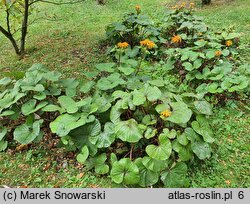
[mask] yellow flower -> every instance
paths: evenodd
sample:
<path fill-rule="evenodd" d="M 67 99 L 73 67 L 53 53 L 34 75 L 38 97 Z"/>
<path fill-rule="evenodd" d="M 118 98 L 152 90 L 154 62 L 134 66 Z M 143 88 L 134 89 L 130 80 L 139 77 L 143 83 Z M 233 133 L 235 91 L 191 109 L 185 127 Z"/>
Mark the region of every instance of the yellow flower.
<path fill-rule="evenodd" d="M 192 2 L 189 4 L 190 8 L 193 8 L 191 9 L 195 8 L 195 4 L 196 3 Z"/>
<path fill-rule="evenodd" d="M 118 48 L 126 49 L 129 45 L 127 42 L 120 42 L 117 44 Z"/>
<path fill-rule="evenodd" d="M 182 40 L 180 36 L 178 35 L 176 35 L 172 37 L 171 42 L 176 43 L 176 44 L 181 42 Z"/>
<path fill-rule="evenodd" d="M 232 46 L 233 43 L 232 40 L 227 40 L 226 43 L 227 48 L 228 47 Z"/>
<path fill-rule="evenodd" d="M 169 117 L 170 115 L 171 117 L 172 112 L 169 110 L 168 109 L 164 110 L 162 113 L 161 111 L 161 116 L 165 118 Z"/>
<path fill-rule="evenodd" d="M 223 53 L 219 50 L 215 52 L 215 56 L 219 57 L 219 56 Z"/>
<path fill-rule="evenodd" d="M 139 5 L 136 5 L 135 8 L 138 14 L 139 12 L 140 14 L 141 8 Z"/>
<path fill-rule="evenodd" d="M 142 41 L 140 41 L 140 45 L 145 47 L 149 49 L 151 49 L 155 47 L 156 46 L 154 42 L 149 40 L 150 39 L 146 39 Z"/>
<path fill-rule="evenodd" d="M 186 2 L 182 2 L 181 5 L 181 7 L 185 7 L 186 6 Z"/>

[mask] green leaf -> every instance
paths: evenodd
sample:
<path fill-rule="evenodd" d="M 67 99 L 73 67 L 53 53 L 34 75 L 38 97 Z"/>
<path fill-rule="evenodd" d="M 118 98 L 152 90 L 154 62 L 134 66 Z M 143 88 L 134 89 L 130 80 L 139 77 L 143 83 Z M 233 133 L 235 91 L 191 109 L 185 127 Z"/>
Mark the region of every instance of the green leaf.
<path fill-rule="evenodd" d="M 143 132 L 142 131 L 139 127 L 137 122 L 133 119 L 129 119 L 131 120 L 117 122 L 115 126 L 115 133 L 117 137 L 121 139 L 121 140 L 126 142 L 135 143 L 139 141 L 143 136 Z"/>
<path fill-rule="evenodd" d="M 44 86 L 42 84 L 38 84 L 34 86 L 21 86 L 23 92 L 24 91 L 28 91 L 43 92 L 45 90 Z"/>
<path fill-rule="evenodd" d="M 76 91 L 78 84 L 79 86 L 79 81 L 77 79 L 73 78 L 68 78 L 66 79 L 60 80 L 60 81 L 63 86 L 64 88 L 65 86 L 66 94 L 66 95 L 70 97 L 74 97 L 76 95 Z"/>
<path fill-rule="evenodd" d="M 96 119 L 94 117 L 94 120 L 91 119 L 88 123 L 84 125 L 77 128 L 72 129 L 68 134 L 71 138 L 74 143 L 79 149 L 86 145 L 88 147 L 90 155 L 93 156 L 97 153 L 97 147 L 94 145 L 89 141 L 89 137 L 93 137 L 100 134 L 101 128 L 100 122 Z"/>
<path fill-rule="evenodd" d="M 99 71 L 103 72 L 107 72 L 112 73 L 115 71 L 113 67 L 115 66 L 115 63 L 99 63 L 101 64 L 97 64 L 96 67 Z"/>
<path fill-rule="evenodd" d="M 32 126 L 26 124 L 26 123 L 19 126 L 15 129 L 13 135 L 14 133 L 14 139 L 20 143 L 23 144 L 28 144 L 30 143 L 38 137 L 40 133 L 40 126 L 43 122 L 43 120 L 37 120 L 39 121 L 35 121 Z"/>
<path fill-rule="evenodd" d="M 159 138 L 159 146 L 153 145 L 148 145 L 146 148 L 146 153 L 152 158 L 158 160 L 166 160 L 170 157 L 172 150 L 172 146 L 170 140 L 164 135 L 160 135 Z"/>
<path fill-rule="evenodd" d="M 80 88 L 80 92 L 87 93 L 88 93 L 95 84 L 95 82 L 93 81 L 87 81 L 83 82 L 83 83 Z"/>
<path fill-rule="evenodd" d="M 194 104 L 195 108 L 202 114 L 208 115 L 212 115 L 213 114 L 212 110 L 212 106 L 206 101 L 195 101 Z"/>
<path fill-rule="evenodd" d="M 177 136 L 177 140 L 180 144 L 185 146 L 186 145 L 189 143 L 188 139 L 185 133 L 182 134 Z"/>
<path fill-rule="evenodd" d="M 42 111 L 47 112 L 52 112 L 61 111 L 62 108 L 56 105 L 50 104 L 48 105 L 46 105 L 43 109 L 42 107 Z"/>
<path fill-rule="evenodd" d="M 41 101 L 42 100 L 46 99 L 46 94 L 44 92 L 41 92 L 37 93 L 37 94 L 33 96 L 33 98 Z"/>
<path fill-rule="evenodd" d="M 155 115 L 151 114 L 152 115 L 147 115 L 143 117 L 142 122 L 144 124 L 148 126 L 149 125 L 153 125 L 157 123 L 157 120 Z"/>
<path fill-rule="evenodd" d="M 163 80 L 161 79 L 157 79 L 155 80 L 150 80 L 149 83 L 154 86 L 161 87 L 165 86 L 165 84 Z"/>
<path fill-rule="evenodd" d="M 130 67 L 131 66 L 122 66 L 118 67 L 119 70 L 127 76 L 132 74 L 133 72 L 134 74 L 135 69 Z"/>
<path fill-rule="evenodd" d="M 183 65 L 187 71 L 192 71 L 194 69 L 193 65 L 189 62 L 185 62 L 181 65 Z"/>
<path fill-rule="evenodd" d="M 190 144 L 184 146 L 180 144 L 176 139 L 172 144 L 173 144 L 173 150 L 177 152 L 178 152 L 179 160 L 182 161 L 187 161 L 191 159 L 193 154 L 192 153 L 190 145 L 191 146 Z"/>
<path fill-rule="evenodd" d="M 98 135 L 94 135 L 89 137 L 90 142 L 95 145 L 99 148 L 106 148 L 110 146 L 115 140 L 116 136 L 114 133 L 115 133 L 114 128 L 114 124 L 110 122 L 107 122 L 104 127 L 104 131 L 102 132 Z"/>
<path fill-rule="evenodd" d="M 208 120 L 202 115 L 197 115 L 196 118 L 197 121 L 193 121 L 191 124 L 192 127 L 195 131 L 196 132 L 202 136 L 204 140 L 205 141 L 209 143 L 213 143 L 214 142 L 213 133 L 209 124 Z"/>
<path fill-rule="evenodd" d="M 67 96 L 60 96 L 58 99 L 59 104 L 63 107 L 61 108 L 64 108 L 67 112 L 68 113 L 72 114 L 77 112 L 78 111 L 78 107 L 77 104 L 71 97 Z"/>
<path fill-rule="evenodd" d="M 147 127 L 147 128 L 144 134 L 144 137 L 147 139 L 153 138 L 157 133 L 159 131 L 156 129 L 154 129 L 150 127 Z"/>
<path fill-rule="evenodd" d="M 206 57 L 209 59 L 211 59 L 215 57 L 215 51 L 217 50 L 210 50 L 206 53 Z"/>
<path fill-rule="evenodd" d="M 143 156 L 142 162 L 146 168 L 150 170 L 155 172 L 159 172 L 167 168 L 168 166 L 168 164 L 169 160 L 160 161 L 147 156 L 145 156 L 144 158 Z"/>
<path fill-rule="evenodd" d="M 0 141 L 4 138 L 7 133 L 7 128 L 3 126 L 0 126 Z"/>
<path fill-rule="evenodd" d="M 143 105 L 145 103 L 146 99 L 146 98 L 143 93 L 139 90 L 139 91 L 137 90 L 135 90 L 132 92 L 133 96 L 133 104 L 136 106 Z"/>
<path fill-rule="evenodd" d="M 8 142 L 4 140 L 0 140 L 0 152 L 5 150 L 7 148 L 8 144 Z"/>
<path fill-rule="evenodd" d="M 183 134 L 185 134 L 189 141 L 190 140 L 193 144 L 194 141 L 199 140 L 199 135 L 191 128 L 187 128 L 185 129 Z"/>
<path fill-rule="evenodd" d="M 165 119 L 167 120 L 177 124 L 186 123 L 189 121 L 192 115 L 192 112 L 184 102 L 178 101 L 180 102 L 174 102 L 170 103 L 170 107 L 171 106 L 173 110 L 171 116 Z"/>
<path fill-rule="evenodd" d="M 142 158 L 139 158 L 135 160 L 135 163 L 139 169 L 140 179 L 139 183 L 138 184 L 142 187 L 152 186 L 153 185 L 157 183 L 159 178 L 159 173 L 157 172 L 152 171 L 145 167 L 145 166 L 142 161 Z"/>
<path fill-rule="evenodd" d="M 162 182 L 163 182 L 165 187 L 168 188 L 174 188 L 187 187 L 188 183 L 188 181 L 186 177 L 187 175 L 187 168 L 186 164 L 182 162 L 178 162 L 175 166 L 168 171 L 164 172 L 161 177 Z"/>
<path fill-rule="evenodd" d="M 137 184 L 140 180 L 139 170 L 137 166 L 131 161 L 128 158 L 124 158 L 120 160 L 113 163 L 110 175 L 112 180 L 113 181 L 118 184 L 122 183 L 127 184 Z"/>
<path fill-rule="evenodd" d="M 203 160 L 207 158 L 210 158 L 211 154 L 211 148 L 209 144 L 201 140 L 197 141 L 194 141 L 191 145 L 192 151 L 196 154 L 199 159 Z"/>
<path fill-rule="evenodd" d="M 36 107 L 36 102 L 38 102 L 34 99 L 32 99 L 30 100 L 24 104 L 22 105 L 21 109 L 22 113 L 26 116 L 39 110 L 46 106 L 49 103 L 46 101 L 40 102 Z"/>
<path fill-rule="evenodd" d="M 99 80 L 96 85 L 97 89 L 98 87 L 99 89 L 104 91 L 115 88 L 116 87 L 121 84 L 123 84 L 126 82 L 120 77 L 121 75 L 117 73 L 114 73 L 109 76 L 105 78 L 104 77 Z"/>
<path fill-rule="evenodd" d="M 159 88 L 155 86 L 154 87 L 150 86 L 147 83 L 144 87 L 144 94 L 148 100 L 152 102 L 158 100 L 161 96 L 162 93 L 161 92 Z"/>
<path fill-rule="evenodd" d="M 81 151 L 77 156 L 77 158 L 76 158 L 78 162 L 84 164 L 87 159 L 89 155 L 89 151 L 87 146 L 84 146 L 81 150 Z"/>
<path fill-rule="evenodd" d="M 72 130 L 76 128 L 85 125 L 87 121 L 87 115 L 78 115 L 80 114 L 74 115 L 65 114 L 58 116 L 54 121 L 50 123 L 50 128 L 52 132 L 57 134 L 57 135 L 61 137 L 65 136 Z"/>

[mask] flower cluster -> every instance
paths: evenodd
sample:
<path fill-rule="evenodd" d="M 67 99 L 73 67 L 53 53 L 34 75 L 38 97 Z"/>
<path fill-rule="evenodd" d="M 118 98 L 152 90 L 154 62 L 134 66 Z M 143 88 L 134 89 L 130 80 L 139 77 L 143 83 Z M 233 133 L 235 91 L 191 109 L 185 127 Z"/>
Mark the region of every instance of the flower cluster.
<path fill-rule="evenodd" d="M 162 113 L 161 111 L 161 116 L 165 118 L 169 117 L 170 115 L 171 117 L 172 112 L 169 110 L 168 109 L 164 110 Z"/>
<path fill-rule="evenodd" d="M 142 41 L 140 41 L 140 45 L 145 47 L 149 49 L 151 49 L 155 47 L 156 46 L 154 42 L 149 40 L 150 39 L 146 39 Z"/>
<path fill-rule="evenodd" d="M 182 38 L 178 35 L 176 35 L 172 37 L 171 42 L 176 43 L 176 44 L 181 42 L 182 40 Z"/>
<path fill-rule="evenodd" d="M 225 43 L 227 47 L 233 46 L 231 45 L 233 44 L 232 40 L 227 40 L 226 43 Z"/>
<path fill-rule="evenodd" d="M 123 49 L 125 49 L 130 45 L 126 42 L 119 42 L 117 45 L 117 47 Z"/>

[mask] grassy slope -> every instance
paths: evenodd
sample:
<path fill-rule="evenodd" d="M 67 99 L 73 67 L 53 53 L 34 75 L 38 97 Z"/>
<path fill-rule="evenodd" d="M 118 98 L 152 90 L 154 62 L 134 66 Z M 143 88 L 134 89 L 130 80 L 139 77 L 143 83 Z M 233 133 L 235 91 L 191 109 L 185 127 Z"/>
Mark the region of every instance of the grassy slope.
<path fill-rule="evenodd" d="M 66 75 L 75 75 L 80 76 L 83 71 L 93 67 L 93 64 L 105 58 L 98 48 L 98 41 L 104 37 L 104 29 L 107 24 L 120 18 L 124 12 L 131 10 L 136 3 L 132 0 L 122 1 L 114 0 L 110 0 L 108 5 L 103 7 L 96 5 L 93 0 L 88 0 L 86 3 L 78 5 L 57 7 L 42 5 L 43 9 L 48 13 L 55 13 L 60 20 L 55 22 L 53 21 L 40 21 L 30 27 L 30 31 L 27 44 L 28 52 L 27 56 L 22 60 L 18 61 L 12 53 L 12 49 L 6 40 L 0 39 L 0 69 L 7 70 L 22 70 L 26 69 L 35 62 L 40 62 L 46 64 L 52 69 L 63 71 Z M 214 124 L 215 135 L 218 146 L 215 147 L 215 152 L 212 159 L 208 161 L 194 164 L 194 170 L 190 172 L 191 186 L 196 187 L 250 187 L 249 161 L 250 119 L 250 114 L 238 109 L 231 107 L 217 112 Z M 62 157 L 66 164 L 59 163 L 54 159 L 58 152 L 50 152 L 40 149 L 35 149 L 21 153 L 11 154 L 0 153 L 0 185 L 39 187 L 52 187 L 56 186 L 61 187 L 93 187 L 97 185 L 101 187 L 110 186 L 109 179 L 94 176 L 77 167 L 75 163 L 69 159 Z M 249 18 L 247 14 L 250 9 L 246 0 L 236 0 L 227 5 L 215 5 L 212 7 L 207 7 L 197 11 L 198 14 L 205 17 L 205 21 L 211 26 L 217 29 L 234 25 L 237 32 L 242 32 L 243 36 L 243 44 L 249 42 L 250 31 L 249 28 Z M 155 16 L 160 16 L 164 9 L 163 4 L 169 1 L 157 0 L 153 1 L 149 0 L 144 0 L 140 2 L 143 9 Z M 48 163 L 50 163 L 49 168 L 45 168 Z M 20 170 L 22 174 L 20 177 Z"/>

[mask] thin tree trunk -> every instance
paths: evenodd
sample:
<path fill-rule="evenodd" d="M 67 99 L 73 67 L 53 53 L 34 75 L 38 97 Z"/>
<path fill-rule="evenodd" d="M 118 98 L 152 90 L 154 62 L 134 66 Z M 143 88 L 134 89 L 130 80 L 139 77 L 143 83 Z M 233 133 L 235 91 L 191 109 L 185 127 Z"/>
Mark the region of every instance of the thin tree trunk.
<path fill-rule="evenodd" d="M 21 37 L 20 53 L 22 56 L 25 52 L 25 44 L 27 32 L 28 27 L 28 23 L 29 9 L 29 0 L 25 0 L 24 16 L 22 24 Z"/>
<path fill-rule="evenodd" d="M 0 26 L 0 32 L 2 32 L 4 36 L 5 36 L 9 39 L 13 46 L 17 55 L 20 55 L 20 51 L 16 42 L 11 33 L 7 32 L 4 28 Z"/>

